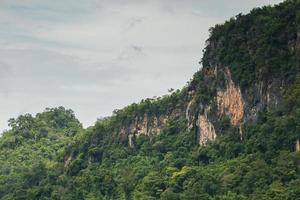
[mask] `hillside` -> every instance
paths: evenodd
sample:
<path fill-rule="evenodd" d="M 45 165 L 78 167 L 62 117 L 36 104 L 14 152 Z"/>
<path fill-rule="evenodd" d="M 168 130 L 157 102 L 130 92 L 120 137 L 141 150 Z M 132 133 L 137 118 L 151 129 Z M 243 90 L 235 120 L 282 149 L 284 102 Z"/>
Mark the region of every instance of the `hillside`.
<path fill-rule="evenodd" d="M 28 114 L 9 120 L 10 130 L 4 132 L 0 140 L 0 198 L 5 200 L 26 199 L 167 199 L 212 199 L 216 200 L 229 199 L 281 199 L 292 200 L 300 198 L 300 70 L 300 0 L 288 0 L 273 7 L 256 8 L 246 15 L 240 14 L 229 20 L 210 29 L 210 33 L 201 63 L 202 67 L 185 87 L 155 99 L 146 99 L 115 111 L 112 116 L 97 121 L 94 126 L 84 129 L 72 111 L 62 107 L 49 109 L 34 116 Z"/>

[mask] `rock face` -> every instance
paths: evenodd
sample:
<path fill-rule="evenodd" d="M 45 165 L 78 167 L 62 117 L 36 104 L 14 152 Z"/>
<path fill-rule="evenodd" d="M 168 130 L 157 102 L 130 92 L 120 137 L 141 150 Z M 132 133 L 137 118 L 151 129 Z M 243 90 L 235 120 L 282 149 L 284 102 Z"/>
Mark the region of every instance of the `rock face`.
<path fill-rule="evenodd" d="M 187 90 L 184 95 L 185 100 L 180 105 L 180 111 L 176 110 L 172 110 L 168 113 L 164 113 L 159 115 L 150 115 L 148 112 L 137 116 L 128 124 L 122 125 L 119 132 L 122 136 L 128 139 L 128 144 L 133 147 L 134 145 L 134 138 L 143 135 L 159 134 L 166 125 L 169 120 L 173 120 L 179 118 L 184 118 L 187 122 L 187 130 L 195 131 L 197 141 L 200 145 L 204 145 L 209 141 L 215 140 L 220 132 L 220 120 L 225 117 L 229 117 L 231 126 L 241 127 L 244 122 L 256 122 L 258 112 L 263 109 L 267 109 L 271 110 L 279 107 L 283 100 L 284 92 L 286 89 L 287 85 L 284 81 L 276 79 L 271 79 L 267 81 L 257 81 L 253 86 L 242 91 L 238 85 L 234 82 L 231 74 L 230 67 L 218 67 L 203 68 L 199 73 L 203 77 L 204 83 L 202 83 L 215 88 L 213 95 L 210 101 L 205 103 L 198 97 L 194 88 Z M 223 77 L 221 81 L 219 77 Z M 241 128 L 240 133 L 242 134 Z"/>
<path fill-rule="evenodd" d="M 300 140 L 298 138 L 296 141 L 295 150 L 296 152 L 300 152 Z"/>
<path fill-rule="evenodd" d="M 193 106 L 194 106 L 196 102 L 195 98 L 194 98 L 188 102 L 187 107 L 185 113 L 185 117 L 187 120 L 187 125 L 189 130 L 193 128 L 193 121 L 195 120 L 195 116 L 192 114 L 193 110 Z"/>
<path fill-rule="evenodd" d="M 241 128 L 243 123 L 256 122 L 259 111 L 264 110 L 273 110 L 279 108 L 283 102 L 283 98 L 289 85 L 288 81 L 282 78 L 270 77 L 266 79 L 257 79 L 245 88 L 242 89 L 232 76 L 231 66 L 224 66 L 217 58 L 213 56 L 215 49 L 220 48 L 218 42 L 211 42 L 209 54 L 210 59 L 204 67 L 197 73 L 192 81 L 182 92 L 182 98 L 178 106 L 176 104 L 176 111 L 174 107 L 166 113 L 162 113 L 154 115 L 146 112 L 135 116 L 135 118 L 128 123 L 121 125 L 119 132 L 123 138 L 127 138 L 130 146 L 134 146 L 134 138 L 143 135 L 159 134 L 166 125 L 168 121 L 180 118 L 187 120 L 187 130 L 191 131 L 195 131 L 197 141 L 200 145 L 204 145 L 209 141 L 215 140 L 221 132 L 220 122 L 224 117 L 228 117 L 232 126 L 240 127 L 240 133 L 242 134 Z M 293 44 L 294 49 L 299 49 L 300 39 L 299 31 L 297 39 Z M 193 80 L 198 78 L 201 79 L 201 83 L 192 84 Z M 199 90 L 200 85 L 205 85 L 207 90 Z M 209 100 L 203 98 L 207 92 L 210 95 Z"/>
<path fill-rule="evenodd" d="M 141 117 L 136 116 L 134 122 L 127 126 L 123 126 L 121 129 L 121 134 L 133 134 L 137 136 L 155 134 L 160 132 L 162 128 L 165 124 L 168 118 L 167 116 L 163 116 L 157 117 L 156 116 L 152 117 L 148 117 L 148 116 L 149 115 L 145 114 Z"/>
<path fill-rule="evenodd" d="M 197 122 L 198 131 L 197 135 L 198 139 L 198 143 L 201 145 L 205 145 L 208 141 L 213 141 L 217 137 L 214 126 L 213 125 L 209 120 L 207 116 L 207 111 L 211 108 L 208 108 L 208 110 L 206 109 L 205 109 L 203 114 L 199 114 Z"/>
<path fill-rule="evenodd" d="M 231 76 L 231 74 L 228 68 L 225 69 L 226 85 L 226 89 L 224 90 L 219 90 L 217 93 L 217 101 L 218 113 L 221 118 L 224 115 L 228 116 L 230 119 L 231 124 L 235 126 L 237 125 L 243 120 L 244 116 L 244 103 L 241 92 L 240 88 L 236 87 L 236 86 L 233 82 Z"/>
<path fill-rule="evenodd" d="M 132 142 L 134 136 L 157 134 L 168 124 L 167 121 L 179 118 L 186 121 L 186 127 L 187 131 L 193 131 L 198 138 L 197 142 L 201 145 L 205 145 L 208 141 L 215 140 L 222 132 L 223 124 L 228 118 L 232 127 L 240 127 L 247 123 L 255 123 L 258 117 L 258 113 L 263 110 L 277 110 L 283 103 L 285 94 L 293 78 L 293 75 L 299 73 L 300 33 L 299 19 L 295 16 L 297 16 L 298 7 L 293 8 L 288 18 L 284 18 L 280 17 L 281 13 L 279 5 L 273 12 L 262 12 L 259 10 L 254 10 L 248 15 L 239 15 L 221 25 L 216 26 L 210 30 L 210 37 L 206 42 L 206 46 L 201 60 L 202 66 L 201 70 L 196 73 L 191 81 L 180 93 L 180 100 L 176 99 L 175 105 L 173 100 L 169 102 L 162 101 L 155 105 L 163 105 L 164 109 L 156 109 L 155 112 L 151 112 L 151 106 L 141 113 L 130 115 L 130 122 L 126 121 L 120 128 L 119 132 Z M 267 30 L 271 25 L 275 27 L 284 24 L 288 29 L 275 29 Z M 177 117 L 173 117 L 171 113 L 177 113 Z M 260 20 L 254 20 L 258 15 Z M 173 110 L 179 109 L 180 113 Z M 170 102 L 173 106 L 168 106 Z M 241 127 L 240 132 L 242 134 Z"/>
<path fill-rule="evenodd" d="M 165 125 L 168 119 L 168 116 L 162 116 L 156 117 L 158 116 L 153 116 L 149 117 L 146 113 L 142 117 L 136 116 L 134 121 L 128 125 L 123 125 L 121 129 L 120 130 L 120 135 L 124 137 L 128 137 L 128 143 L 130 147 L 134 147 L 134 137 L 139 137 L 140 135 L 144 135 L 159 134 L 161 130 Z"/>
<path fill-rule="evenodd" d="M 189 92 L 192 94 L 186 108 L 186 118 L 188 122 L 188 128 L 191 129 L 195 126 L 198 140 L 197 142 L 201 145 L 205 145 L 209 141 L 215 140 L 218 134 L 218 127 L 220 119 L 226 116 L 230 118 L 231 125 L 236 126 L 240 125 L 243 121 L 245 116 L 245 104 L 242 93 L 239 87 L 233 82 L 229 68 L 224 68 L 213 67 L 209 68 L 204 68 L 201 72 L 206 85 L 211 85 L 215 82 L 216 91 L 212 98 L 210 102 L 205 104 L 201 100 L 196 100 L 195 92 Z M 216 82 L 218 76 L 222 76 L 224 80 L 219 82 Z"/>

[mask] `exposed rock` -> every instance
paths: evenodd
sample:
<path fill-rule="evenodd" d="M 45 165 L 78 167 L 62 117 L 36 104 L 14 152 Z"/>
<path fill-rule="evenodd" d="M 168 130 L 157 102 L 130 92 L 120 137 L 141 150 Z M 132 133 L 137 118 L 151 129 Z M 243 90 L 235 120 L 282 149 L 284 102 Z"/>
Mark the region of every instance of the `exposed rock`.
<path fill-rule="evenodd" d="M 127 133 L 125 127 L 122 127 L 119 132 L 120 140 L 123 141 L 125 140 L 127 136 L 126 135 Z"/>
<path fill-rule="evenodd" d="M 192 113 L 192 108 L 193 106 L 196 102 L 195 98 L 194 98 L 188 102 L 185 114 L 187 120 L 188 128 L 189 130 L 193 128 L 193 122 L 195 119 L 193 118 L 195 118 L 193 114 Z"/>
<path fill-rule="evenodd" d="M 129 134 L 128 137 L 129 142 L 129 146 L 132 147 L 134 146 L 133 141 L 134 134 L 133 136 L 133 134 Z"/>
<path fill-rule="evenodd" d="M 232 125 L 237 125 L 243 120 L 244 114 L 244 101 L 239 87 L 235 86 L 234 82 L 232 81 L 231 74 L 228 68 L 225 68 L 225 77 L 227 82 L 225 90 L 219 90 L 217 93 L 217 105 L 220 118 L 221 117 L 225 115 L 229 117 Z"/>
<path fill-rule="evenodd" d="M 198 141 L 200 145 L 205 145 L 208 141 L 212 141 L 215 140 L 217 135 L 216 134 L 215 129 L 213 125 L 210 121 L 207 116 L 207 111 L 211 110 L 210 109 L 209 107 L 205 109 L 203 114 L 199 114 L 197 122 L 198 130 Z"/>
<path fill-rule="evenodd" d="M 300 30 L 297 34 L 296 48 L 297 49 L 299 50 L 300 48 Z"/>
<path fill-rule="evenodd" d="M 147 115 L 144 115 L 144 116 L 141 121 L 137 116 L 136 119 L 134 126 L 132 130 L 133 130 L 133 133 L 136 133 L 137 137 L 138 136 L 142 134 L 147 135 L 149 134 L 148 127 L 148 122 L 149 124 L 148 120 L 149 120 Z"/>
<path fill-rule="evenodd" d="M 120 136 L 123 141 L 127 136 L 129 141 L 129 146 L 133 147 L 134 146 L 133 141 L 133 137 L 135 136 L 137 137 L 141 135 L 145 135 L 158 134 L 165 125 L 167 123 L 168 117 L 169 116 L 159 116 L 161 117 L 154 116 L 150 117 L 146 114 L 145 113 L 142 117 L 138 116 L 136 116 L 134 121 L 131 123 L 127 125 L 123 125 L 119 132 Z"/>
<path fill-rule="evenodd" d="M 66 170 L 69 166 L 70 163 L 72 159 L 72 156 L 71 155 L 69 156 L 66 158 L 65 157 L 64 164 L 64 169 Z"/>
<path fill-rule="evenodd" d="M 275 79 L 268 83 L 266 91 L 266 99 L 265 104 L 266 104 L 268 109 L 271 110 L 278 108 L 278 107 L 283 101 L 284 91 L 285 85 L 284 81 L 278 80 L 279 79 Z"/>
<path fill-rule="evenodd" d="M 166 117 L 159 117 L 161 118 L 154 117 L 152 120 L 151 126 L 148 126 L 147 135 L 152 134 L 150 133 L 154 133 L 156 134 L 160 132 L 161 130 L 165 125 L 168 118 Z"/>
<path fill-rule="evenodd" d="M 212 96 L 211 102 L 202 102 L 199 98 L 199 91 L 196 92 L 197 84 L 191 84 L 185 94 L 184 100 L 180 106 L 175 109 L 167 111 L 169 112 L 153 115 L 146 113 L 135 116 L 130 123 L 122 124 L 119 132 L 122 140 L 128 139 L 130 146 L 134 146 L 133 137 L 138 137 L 141 135 L 159 134 L 166 125 L 167 121 L 185 117 L 187 121 L 187 130 L 192 131 L 194 127 L 198 137 L 197 142 L 201 145 L 205 145 L 209 141 L 215 140 L 219 132 L 221 131 L 219 122 L 222 117 L 227 116 L 229 117 L 231 125 L 239 127 L 242 139 L 243 135 L 242 126 L 244 122 L 256 122 L 259 111 L 266 109 L 271 110 L 276 109 L 282 104 L 285 90 L 288 84 L 281 79 L 271 78 L 268 80 L 261 80 L 254 82 L 251 86 L 242 90 L 238 85 L 234 83 L 231 73 L 228 67 L 224 67 L 220 63 L 214 62 L 214 66 L 205 67 L 199 72 L 198 76 L 203 76 L 203 84 L 207 84 L 211 88 L 216 88 L 210 91 L 216 91 Z"/>

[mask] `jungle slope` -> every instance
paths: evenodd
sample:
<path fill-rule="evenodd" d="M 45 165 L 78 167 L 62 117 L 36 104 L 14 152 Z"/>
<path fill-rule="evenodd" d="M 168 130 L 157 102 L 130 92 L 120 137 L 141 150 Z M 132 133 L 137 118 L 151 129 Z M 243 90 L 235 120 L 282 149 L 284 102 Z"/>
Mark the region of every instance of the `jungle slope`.
<path fill-rule="evenodd" d="M 296 144 L 300 137 L 300 63 L 299 59 L 300 47 L 300 0 L 290 0 L 273 7 L 254 8 L 248 15 L 238 15 L 223 24 L 211 28 L 202 60 L 203 69 L 196 73 L 188 85 L 182 89 L 157 99 L 147 99 L 114 112 L 113 116 L 100 120 L 92 127 L 84 130 L 71 110 L 67 110 L 62 107 L 48 110 L 35 116 L 26 115 L 10 120 L 11 129 L 3 133 L 0 142 L 0 199 L 173 199 L 297 199 L 300 195 L 300 153 L 296 151 Z"/>

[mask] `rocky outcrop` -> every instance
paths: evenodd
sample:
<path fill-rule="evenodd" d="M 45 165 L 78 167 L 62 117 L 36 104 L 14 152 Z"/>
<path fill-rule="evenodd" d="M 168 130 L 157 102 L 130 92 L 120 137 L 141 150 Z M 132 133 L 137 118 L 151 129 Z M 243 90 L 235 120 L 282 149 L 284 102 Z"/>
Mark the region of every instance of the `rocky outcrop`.
<path fill-rule="evenodd" d="M 200 114 L 199 114 L 196 125 L 197 125 L 198 129 L 198 133 L 197 134 L 198 138 L 198 142 L 200 145 L 204 145 L 209 141 L 211 141 L 215 140 L 217 136 L 216 133 L 215 129 L 213 125 L 210 121 L 207 116 L 207 112 L 211 109 L 209 107 L 205 109 L 204 108 L 204 113 Z"/>
<path fill-rule="evenodd" d="M 134 141 L 133 141 L 135 137 L 139 137 L 140 135 L 144 135 L 159 134 L 161 130 L 166 124 L 167 121 L 169 117 L 167 116 L 150 116 L 146 114 L 142 115 L 144 116 L 136 116 L 134 121 L 132 123 L 125 125 L 124 124 L 120 130 L 120 134 L 122 138 L 124 138 L 128 137 L 128 142 L 129 146 L 133 147 L 134 145 Z"/>
<path fill-rule="evenodd" d="M 207 67 L 202 69 L 199 73 L 203 78 L 204 82 L 201 84 L 206 84 L 210 87 L 215 87 L 215 93 L 213 93 L 210 102 L 202 102 L 201 95 L 197 97 L 197 92 L 195 87 L 188 88 L 185 94 L 185 99 L 180 106 L 180 111 L 176 110 L 172 110 L 168 113 L 157 115 L 150 115 L 147 113 L 137 116 L 129 123 L 121 125 L 120 134 L 123 138 L 127 138 L 129 146 L 134 146 L 134 139 L 142 135 L 146 135 L 159 134 L 166 125 L 167 121 L 176 119 L 181 117 L 187 119 L 187 130 L 194 131 L 197 136 L 197 141 L 200 145 L 204 145 L 209 141 L 214 141 L 222 130 L 220 127 L 220 120 L 224 117 L 228 117 L 232 126 L 239 127 L 242 139 L 242 131 L 241 127 L 244 122 L 255 122 L 259 111 L 266 109 L 272 110 L 278 108 L 283 102 L 284 91 L 286 91 L 287 85 L 284 81 L 277 79 L 271 79 L 267 81 L 257 81 L 252 86 L 242 91 L 238 85 L 233 80 L 229 67 L 223 67 L 219 65 L 216 67 Z"/>
<path fill-rule="evenodd" d="M 258 113 L 263 110 L 268 110 L 272 111 L 278 109 L 283 104 L 285 93 L 295 74 L 299 71 L 299 60 L 297 56 L 300 50 L 300 31 L 298 23 L 291 18 L 287 19 L 276 18 L 279 24 L 286 24 L 290 31 L 282 30 L 276 33 L 277 37 L 271 38 L 278 42 L 271 43 L 262 40 L 261 35 L 268 35 L 269 31 L 260 27 L 269 27 L 269 20 L 263 20 L 256 24 L 251 25 L 249 16 L 238 15 L 236 19 L 232 19 L 224 24 L 211 29 L 211 35 L 207 42 L 201 62 L 202 66 L 201 70 L 197 72 L 187 86 L 180 93 L 180 99 L 171 99 L 168 103 L 158 101 L 156 105 L 162 105 L 168 109 L 157 109 L 153 112 L 151 107 L 145 111 L 150 113 L 132 112 L 138 113 L 138 117 L 134 114 L 130 115 L 130 122 L 127 121 L 121 125 L 120 133 L 133 145 L 134 136 L 157 134 L 164 128 L 169 120 L 172 121 L 177 117 L 171 117 L 172 113 L 178 113 L 180 119 L 186 119 L 186 129 L 189 131 L 194 131 L 197 136 L 199 145 L 204 145 L 209 141 L 215 140 L 218 135 L 224 131 L 223 122 L 227 122 L 227 117 L 230 121 L 230 125 L 240 129 L 241 138 L 243 137 L 242 128 L 245 123 L 252 123 L 257 121 Z M 275 13 L 268 13 L 266 19 L 271 19 Z M 289 60 L 286 64 L 279 62 Z M 179 107 L 180 112 L 173 111 Z M 266 44 L 261 46 L 257 44 Z"/>
<path fill-rule="evenodd" d="M 196 102 L 195 98 L 191 98 L 193 99 L 189 101 L 187 105 L 186 111 L 185 112 L 185 116 L 187 120 L 187 125 L 189 130 L 191 130 L 192 129 L 194 124 L 193 123 L 195 119 L 195 117 L 193 113 L 193 108 Z"/>
<path fill-rule="evenodd" d="M 219 82 L 216 86 L 217 88 L 216 93 L 212 99 L 209 103 L 205 105 L 201 100 L 196 100 L 197 98 L 194 92 L 190 92 L 190 99 L 187 104 L 186 109 L 185 115 L 186 115 L 188 129 L 190 130 L 194 127 L 196 127 L 197 140 L 200 145 L 205 145 L 209 141 L 214 141 L 217 137 L 218 133 L 216 128 L 218 124 L 220 119 L 225 116 L 228 116 L 232 125 L 236 126 L 241 124 L 244 118 L 244 107 L 245 105 L 240 88 L 233 82 L 229 68 L 224 69 L 216 67 L 209 68 L 203 68 L 201 72 L 206 84 L 212 84 L 212 82 L 216 80 L 217 76 L 223 76 L 224 78 L 223 83 Z"/>
<path fill-rule="evenodd" d="M 230 119 L 231 124 L 235 126 L 237 125 L 243 120 L 244 116 L 244 100 L 243 100 L 240 88 L 237 87 L 232 80 L 231 75 L 231 74 L 228 68 L 225 68 L 225 74 L 224 72 L 226 83 L 226 88 L 223 90 L 219 90 L 217 93 L 217 98 L 216 96 L 217 101 L 218 113 L 220 117 L 224 116 L 225 115 L 229 117 Z"/>
<path fill-rule="evenodd" d="M 283 103 L 286 90 L 288 87 L 288 82 L 279 79 L 273 78 L 267 81 L 261 81 L 257 82 L 252 86 L 243 91 L 242 94 L 244 101 L 244 121 L 247 122 L 255 122 L 258 114 L 260 110 L 266 109 L 270 111 L 278 109 Z"/>
<path fill-rule="evenodd" d="M 134 145 L 134 140 L 133 142 L 134 135 L 133 134 L 129 134 L 128 137 L 128 141 L 129 139 L 128 143 L 130 147 L 133 147 Z"/>
<path fill-rule="evenodd" d="M 133 122 L 126 126 L 123 126 L 120 131 L 122 135 L 123 134 L 133 134 L 137 136 L 143 135 L 147 135 L 159 133 L 164 126 L 168 118 L 167 116 L 163 116 L 157 117 L 156 116 L 152 117 L 148 117 L 148 115 L 146 114 L 141 117 L 137 116 L 136 115 L 134 122 Z"/>
<path fill-rule="evenodd" d="M 122 140 L 128 140 L 128 145 L 134 148 L 135 138 L 144 135 L 159 134 L 166 125 L 169 120 L 175 120 L 181 118 L 185 118 L 187 122 L 187 130 L 194 131 L 197 137 L 197 143 L 204 145 L 210 141 L 214 141 L 221 132 L 220 120 L 224 117 L 228 117 L 232 126 L 239 127 L 242 139 L 242 124 L 246 122 L 255 122 L 259 111 L 266 109 L 272 110 L 278 108 L 283 102 L 284 91 L 286 91 L 287 85 L 284 81 L 274 78 L 267 81 L 257 81 L 252 86 L 247 88 L 242 91 L 238 85 L 233 80 L 229 67 L 223 67 L 218 64 L 218 67 L 204 68 L 199 73 L 203 78 L 201 83 L 215 88 L 214 92 L 209 102 L 203 102 L 195 86 L 189 88 L 185 91 L 184 100 L 180 105 L 178 110 L 170 109 L 168 113 L 163 113 L 154 115 L 147 113 L 137 115 L 130 121 L 120 126 L 119 132 Z"/>

